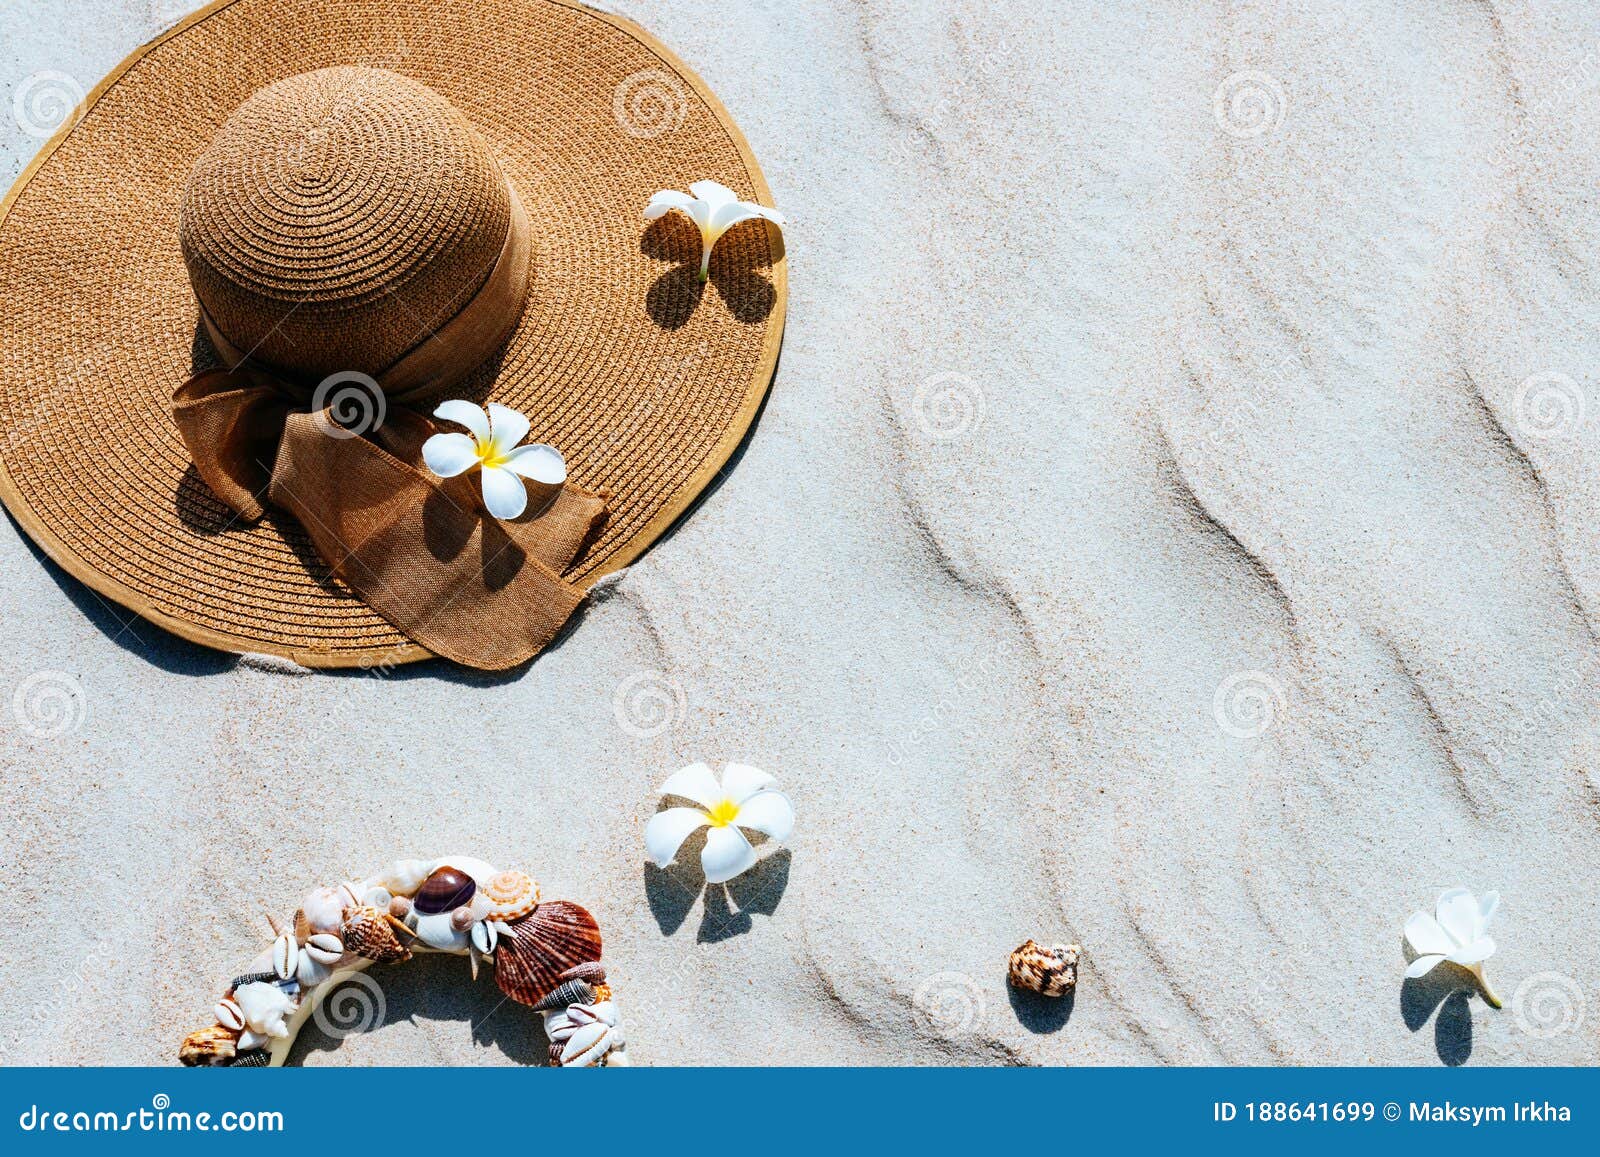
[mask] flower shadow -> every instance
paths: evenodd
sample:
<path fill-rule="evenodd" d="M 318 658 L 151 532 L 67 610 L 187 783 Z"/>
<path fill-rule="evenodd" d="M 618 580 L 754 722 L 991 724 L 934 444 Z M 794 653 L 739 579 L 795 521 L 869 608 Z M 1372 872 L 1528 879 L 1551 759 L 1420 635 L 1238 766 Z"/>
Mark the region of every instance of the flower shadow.
<path fill-rule="evenodd" d="M 773 266 L 784 254 L 781 229 L 758 218 L 733 227 L 717 242 L 709 265 L 709 284 L 735 319 L 745 324 L 763 323 L 776 305 L 776 291 L 770 279 L 758 271 Z M 675 267 L 661 274 L 646 293 L 645 310 L 658 327 L 675 330 L 687 324 L 704 296 L 707 286 L 698 280 L 701 240 L 697 227 L 680 213 L 670 213 L 649 223 L 641 236 L 640 250 L 651 259 L 672 262 Z"/>
<path fill-rule="evenodd" d="M 1400 989 L 1400 1011 L 1407 1028 L 1414 1033 L 1420 1031 L 1433 1016 L 1436 1054 L 1445 1065 L 1455 1067 L 1463 1064 L 1470 1058 L 1473 1047 L 1473 1028 L 1470 1001 L 1477 986 L 1471 974 L 1456 965 L 1446 962 L 1438 965 L 1422 978 L 1406 978 Z"/>
<path fill-rule="evenodd" d="M 754 927 L 752 914 L 774 915 L 787 887 L 792 856 L 789 849 L 781 848 L 759 860 L 753 868 L 725 884 L 708 885 L 700 864 L 700 851 L 704 848 L 705 834 L 703 830 L 690 837 L 679 850 L 675 863 L 665 870 L 647 861 L 642 872 L 650 909 L 663 935 L 672 935 L 682 927 L 697 898 L 704 897 L 702 920 L 695 939 L 703 943 L 719 942 L 747 932 Z M 750 832 L 758 849 L 764 842 L 758 833 Z"/>

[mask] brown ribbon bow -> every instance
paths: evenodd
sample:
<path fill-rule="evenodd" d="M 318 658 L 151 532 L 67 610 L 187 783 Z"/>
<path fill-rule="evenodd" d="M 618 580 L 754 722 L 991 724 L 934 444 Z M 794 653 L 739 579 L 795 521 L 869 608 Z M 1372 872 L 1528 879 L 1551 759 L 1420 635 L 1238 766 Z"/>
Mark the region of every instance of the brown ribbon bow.
<path fill-rule="evenodd" d="M 531 243 L 526 213 L 512 189 L 512 224 L 495 270 L 469 303 L 428 340 L 376 377 L 383 395 L 368 400 L 387 409 L 375 428 L 358 434 L 335 421 L 336 408 L 283 372 L 248 362 L 201 308 L 210 339 L 232 369 L 205 370 L 174 393 L 173 418 L 203 480 L 243 520 L 256 522 L 270 505 L 296 516 L 335 575 L 397 629 L 434 653 L 474 668 L 497 670 L 523 663 L 548 645 L 585 595 L 562 576 L 606 513 L 606 498 L 570 484 L 530 496 L 530 517 L 502 523 L 480 512 L 472 475 L 442 481 L 421 465 L 421 445 L 435 430 L 431 420 L 408 404 L 457 383 L 505 343 L 520 317 L 527 290 Z"/>

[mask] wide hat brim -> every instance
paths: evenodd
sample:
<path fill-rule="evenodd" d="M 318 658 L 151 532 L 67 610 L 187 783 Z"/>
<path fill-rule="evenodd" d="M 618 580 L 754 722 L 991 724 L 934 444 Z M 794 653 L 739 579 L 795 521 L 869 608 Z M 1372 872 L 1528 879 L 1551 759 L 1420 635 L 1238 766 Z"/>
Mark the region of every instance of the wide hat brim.
<path fill-rule="evenodd" d="M 430 657 L 336 581 L 295 520 L 276 512 L 247 527 L 199 479 L 170 416 L 173 390 L 216 358 L 204 336 L 177 238 L 179 207 L 188 170 L 230 113 L 261 86 L 304 71 L 346 63 L 394 69 L 439 91 L 473 122 L 528 207 L 534 234 L 531 283 L 524 318 L 506 347 L 452 394 L 504 403 L 529 415 L 533 439 L 560 447 L 574 483 L 612 495 L 607 523 L 567 577 L 582 587 L 632 562 L 686 510 L 723 467 L 755 419 L 778 358 L 787 294 L 779 232 L 759 221 L 735 228 L 716 247 L 709 286 L 698 286 L 699 231 L 678 213 L 647 226 L 641 208 L 656 190 L 716 179 L 747 200 L 774 203 L 751 151 L 722 104 L 680 60 L 636 24 L 565 0 L 219 0 L 139 50 L 95 88 L 0 202 L 0 295 L 9 313 L 0 353 L 0 500 L 49 557 L 97 592 L 184 638 L 222 650 L 274 654 L 317 667 L 383 666 Z"/>

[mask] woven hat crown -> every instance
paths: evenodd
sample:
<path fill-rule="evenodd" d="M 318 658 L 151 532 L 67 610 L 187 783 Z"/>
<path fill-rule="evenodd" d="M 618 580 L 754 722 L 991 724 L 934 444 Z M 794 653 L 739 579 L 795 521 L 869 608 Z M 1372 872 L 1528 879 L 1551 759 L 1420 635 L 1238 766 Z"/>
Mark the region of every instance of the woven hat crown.
<path fill-rule="evenodd" d="M 241 353 L 309 377 L 350 370 L 379 375 L 467 304 L 493 271 L 511 224 L 510 196 L 499 167 L 467 119 L 436 91 L 391 71 L 338 66 L 290 77 L 258 90 L 229 117 L 196 163 L 185 187 L 180 222 L 181 246 L 195 293 L 217 330 Z"/>

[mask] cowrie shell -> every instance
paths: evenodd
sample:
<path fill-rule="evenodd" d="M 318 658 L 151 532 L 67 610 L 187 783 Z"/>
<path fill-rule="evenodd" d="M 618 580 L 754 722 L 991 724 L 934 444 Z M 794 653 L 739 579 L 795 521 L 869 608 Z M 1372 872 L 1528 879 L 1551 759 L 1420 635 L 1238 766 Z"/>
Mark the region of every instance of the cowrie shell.
<path fill-rule="evenodd" d="M 242 1031 L 245 1026 L 245 1018 L 239 1005 L 230 999 L 224 999 L 215 1006 L 214 1015 L 219 1024 L 233 1031 Z"/>
<path fill-rule="evenodd" d="M 319 933 L 311 936 L 301 950 L 319 963 L 327 965 L 334 965 L 344 954 L 343 946 L 338 936 L 328 933 Z"/>
<path fill-rule="evenodd" d="M 299 949 L 293 937 L 287 933 L 279 936 L 274 942 L 273 951 L 274 969 L 279 978 L 287 980 L 295 977 L 299 954 Z"/>

